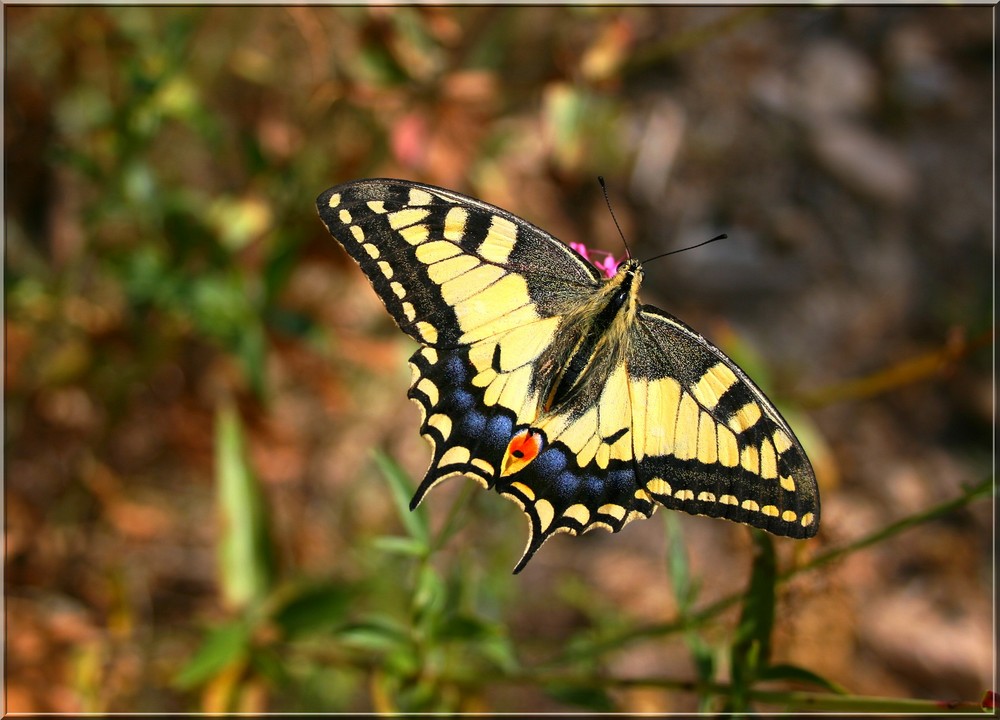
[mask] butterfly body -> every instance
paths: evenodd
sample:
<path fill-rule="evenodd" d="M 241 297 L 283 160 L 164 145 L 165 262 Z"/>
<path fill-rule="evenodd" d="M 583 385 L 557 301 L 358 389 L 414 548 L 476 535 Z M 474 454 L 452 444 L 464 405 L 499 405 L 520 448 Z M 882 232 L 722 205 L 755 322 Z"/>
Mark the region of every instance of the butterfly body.
<path fill-rule="evenodd" d="M 375 179 L 332 187 L 317 198 L 318 211 L 331 233 L 358 262 L 397 324 L 421 344 L 410 361 L 414 376 L 408 396 L 422 409 L 421 431 L 433 450 L 430 466 L 412 501 L 415 508 L 434 484 L 456 475 L 470 476 L 520 505 L 530 520 L 530 537 L 516 573 L 555 532 L 582 533 L 597 527 L 616 532 L 633 519 L 650 516 L 658 506 L 739 521 L 788 537 L 812 537 L 819 524 L 819 498 L 812 469 L 794 434 L 760 390 L 731 360 L 695 331 L 664 312 L 638 301 L 643 269 L 634 259 L 622 263 L 613 277 L 605 278 L 576 252 L 537 227 L 501 209 L 451 191 L 406 181 Z"/>

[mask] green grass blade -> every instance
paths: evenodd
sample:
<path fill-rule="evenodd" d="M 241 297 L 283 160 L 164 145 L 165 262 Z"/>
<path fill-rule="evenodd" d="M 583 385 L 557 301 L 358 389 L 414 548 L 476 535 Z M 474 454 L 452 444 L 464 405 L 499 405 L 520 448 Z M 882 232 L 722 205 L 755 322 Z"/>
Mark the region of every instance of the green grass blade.
<path fill-rule="evenodd" d="M 245 448 L 240 421 L 234 408 L 226 403 L 217 411 L 216 426 L 216 477 L 221 528 L 222 532 L 218 548 L 221 591 L 225 602 L 231 607 L 243 608 L 264 598 L 272 588 L 275 576 L 275 559 L 263 494 L 249 464 Z"/>
<path fill-rule="evenodd" d="M 194 655 L 173 679 L 173 683 L 179 688 L 190 689 L 202 684 L 220 673 L 227 667 L 234 664 L 245 662 L 249 655 L 251 643 L 251 631 L 241 619 L 211 629 Z"/>
<path fill-rule="evenodd" d="M 390 488 L 390 493 L 398 515 L 405 528 L 411 537 L 420 542 L 424 549 L 424 553 L 429 552 L 430 538 L 429 525 L 425 511 L 421 508 L 411 511 L 409 507 L 410 498 L 413 492 L 413 484 L 403 469 L 392 459 L 381 451 L 376 451 L 373 455 L 375 462 Z"/>
<path fill-rule="evenodd" d="M 768 664 L 776 598 L 776 561 L 772 538 L 761 530 L 753 530 L 754 556 L 750 581 L 744 600 L 743 608 L 735 639 L 731 649 L 731 668 L 733 691 L 728 709 L 735 712 L 742 712 L 748 709 L 748 693 L 760 670 Z"/>
<path fill-rule="evenodd" d="M 667 541 L 668 571 L 674 596 L 677 603 L 680 615 L 686 615 L 695 599 L 696 591 L 691 581 L 689 563 L 679 520 L 675 513 L 664 513 Z"/>

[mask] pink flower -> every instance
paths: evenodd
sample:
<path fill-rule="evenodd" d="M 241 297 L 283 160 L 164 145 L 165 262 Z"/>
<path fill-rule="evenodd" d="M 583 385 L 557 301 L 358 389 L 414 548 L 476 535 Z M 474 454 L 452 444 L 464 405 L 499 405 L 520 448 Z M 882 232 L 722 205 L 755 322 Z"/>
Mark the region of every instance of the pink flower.
<path fill-rule="evenodd" d="M 613 254 L 599 250 L 592 250 L 580 243 L 570 242 L 570 247 L 600 270 L 609 278 L 614 277 L 618 268 L 620 261 L 615 260 Z M 591 256 L 603 256 L 601 259 Z"/>

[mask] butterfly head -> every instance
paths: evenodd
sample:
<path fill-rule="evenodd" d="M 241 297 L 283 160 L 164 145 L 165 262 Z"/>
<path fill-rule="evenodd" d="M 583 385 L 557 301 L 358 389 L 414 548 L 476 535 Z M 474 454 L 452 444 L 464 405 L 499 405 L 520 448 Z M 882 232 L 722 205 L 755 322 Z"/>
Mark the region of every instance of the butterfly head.
<path fill-rule="evenodd" d="M 639 261 L 633 258 L 626 259 L 619 265 L 615 274 L 608 282 L 613 285 L 618 287 L 618 294 L 621 295 L 620 302 L 624 304 L 629 297 L 633 299 L 637 298 L 638 290 L 642 283 L 644 276 L 642 265 Z"/>
<path fill-rule="evenodd" d="M 619 264 L 616 274 L 623 274 L 629 275 L 633 282 L 637 282 L 641 283 L 643 276 L 642 266 L 639 260 L 633 258 L 629 258 Z"/>

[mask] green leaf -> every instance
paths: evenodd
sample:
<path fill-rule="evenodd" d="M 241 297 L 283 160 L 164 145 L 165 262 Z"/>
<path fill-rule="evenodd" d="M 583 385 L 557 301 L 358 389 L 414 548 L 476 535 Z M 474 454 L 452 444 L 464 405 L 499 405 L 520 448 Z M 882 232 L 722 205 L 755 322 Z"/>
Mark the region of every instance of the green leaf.
<path fill-rule="evenodd" d="M 792 664 L 779 664 L 765 667 L 759 671 L 757 677 L 758 681 L 771 680 L 788 680 L 816 686 L 836 694 L 845 694 L 849 693 L 844 687 L 809 670 Z"/>
<path fill-rule="evenodd" d="M 504 630 L 498 627 L 496 632 L 492 632 L 486 637 L 481 639 L 476 648 L 483 657 L 507 674 L 512 674 L 518 671 L 519 663 L 514 648 Z"/>
<path fill-rule="evenodd" d="M 221 338 L 235 338 L 240 330 L 244 328 L 249 314 L 247 310 L 248 296 L 239 277 L 231 273 L 210 273 L 192 278 L 186 290 L 187 295 L 183 300 L 193 320 L 202 331 L 211 336 Z"/>
<path fill-rule="evenodd" d="M 604 689 L 600 687 L 585 687 L 578 685 L 553 685 L 545 688 L 545 692 L 551 697 L 563 703 L 587 709 L 594 712 L 612 713 L 616 711 L 616 706 Z"/>
<path fill-rule="evenodd" d="M 330 631 L 344 620 L 344 616 L 350 602 L 357 594 L 353 587 L 338 582 L 326 582 L 313 585 L 306 585 L 296 589 L 293 593 L 273 615 L 274 622 L 280 626 L 286 638 L 294 638 L 306 635 Z"/>
<path fill-rule="evenodd" d="M 419 508 L 411 511 L 409 507 L 410 498 L 413 492 L 413 485 L 403 469 L 392 459 L 380 451 L 375 451 L 374 459 L 381 472 L 389 484 L 392 498 L 398 514 L 408 533 L 425 547 L 425 552 L 428 552 L 430 535 L 426 512 Z"/>
<path fill-rule="evenodd" d="M 468 613 L 456 613 L 445 616 L 436 630 L 434 640 L 440 644 L 452 642 L 464 644 L 479 657 L 508 672 L 513 672 L 518 668 L 518 664 L 514 650 L 501 624 Z"/>
<path fill-rule="evenodd" d="M 697 673 L 698 679 L 704 682 L 712 682 L 715 678 L 716 664 L 716 655 L 712 648 L 697 633 L 690 632 L 685 634 L 685 640 L 691 652 Z"/>
<path fill-rule="evenodd" d="M 216 479 L 222 532 L 218 550 L 221 588 L 224 601 L 232 607 L 241 608 L 263 599 L 272 588 L 275 572 L 275 562 L 264 499 L 259 485 L 248 463 L 239 418 L 231 405 L 225 404 L 217 411 L 216 432 Z"/>
<path fill-rule="evenodd" d="M 436 570 L 429 564 L 422 564 L 418 575 L 412 603 L 416 616 L 417 622 L 426 625 L 435 623 L 442 615 L 447 615 L 453 600 L 444 581 Z"/>
<path fill-rule="evenodd" d="M 437 633 L 437 639 L 445 641 L 453 640 L 464 641 L 475 641 L 487 637 L 493 633 L 493 628 L 485 621 L 477 617 L 465 614 L 455 614 L 447 617 L 441 624 Z"/>
<path fill-rule="evenodd" d="M 234 621 L 210 630 L 199 648 L 191 659 L 173 679 L 174 684 L 183 689 L 189 689 L 204 683 L 231 665 L 244 662 L 247 658 L 250 650 L 251 633 L 247 625 L 241 621 Z"/>
<path fill-rule="evenodd" d="M 287 686 L 293 681 L 287 665 L 287 658 L 273 648 L 269 647 L 255 647 L 249 659 L 252 668 L 263 677 L 267 679 L 273 686 L 278 687 Z"/>
<path fill-rule="evenodd" d="M 169 276 L 160 283 L 156 300 L 161 306 L 172 308 L 188 319 L 202 333 L 220 343 L 226 350 L 239 358 L 252 388 L 258 397 L 264 396 L 267 340 L 261 318 L 263 312 L 258 309 L 259 299 L 247 279 L 233 272 L 208 272 L 193 277 Z"/>
<path fill-rule="evenodd" d="M 392 650 L 410 646 L 410 636 L 409 629 L 391 618 L 383 616 L 374 616 L 363 621 L 349 624 L 341 628 L 336 632 L 336 636 L 343 644 L 360 649 L 381 651 Z"/>
<path fill-rule="evenodd" d="M 371 544 L 377 549 L 391 554 L 421 557 L 426 555 L 426 546 L 420 541 L 410 537 L 390 536 L 375 537 Z"/>
<path fill-rule="evenodd" d="M 671 586 L 679 611 L 679 615 L 686 615 L 696 598 L 696 588 L 691 579 L 687 554 L 679 519 L 675 513 L 664 513 L 667 538 L 668 568 Z"/>

